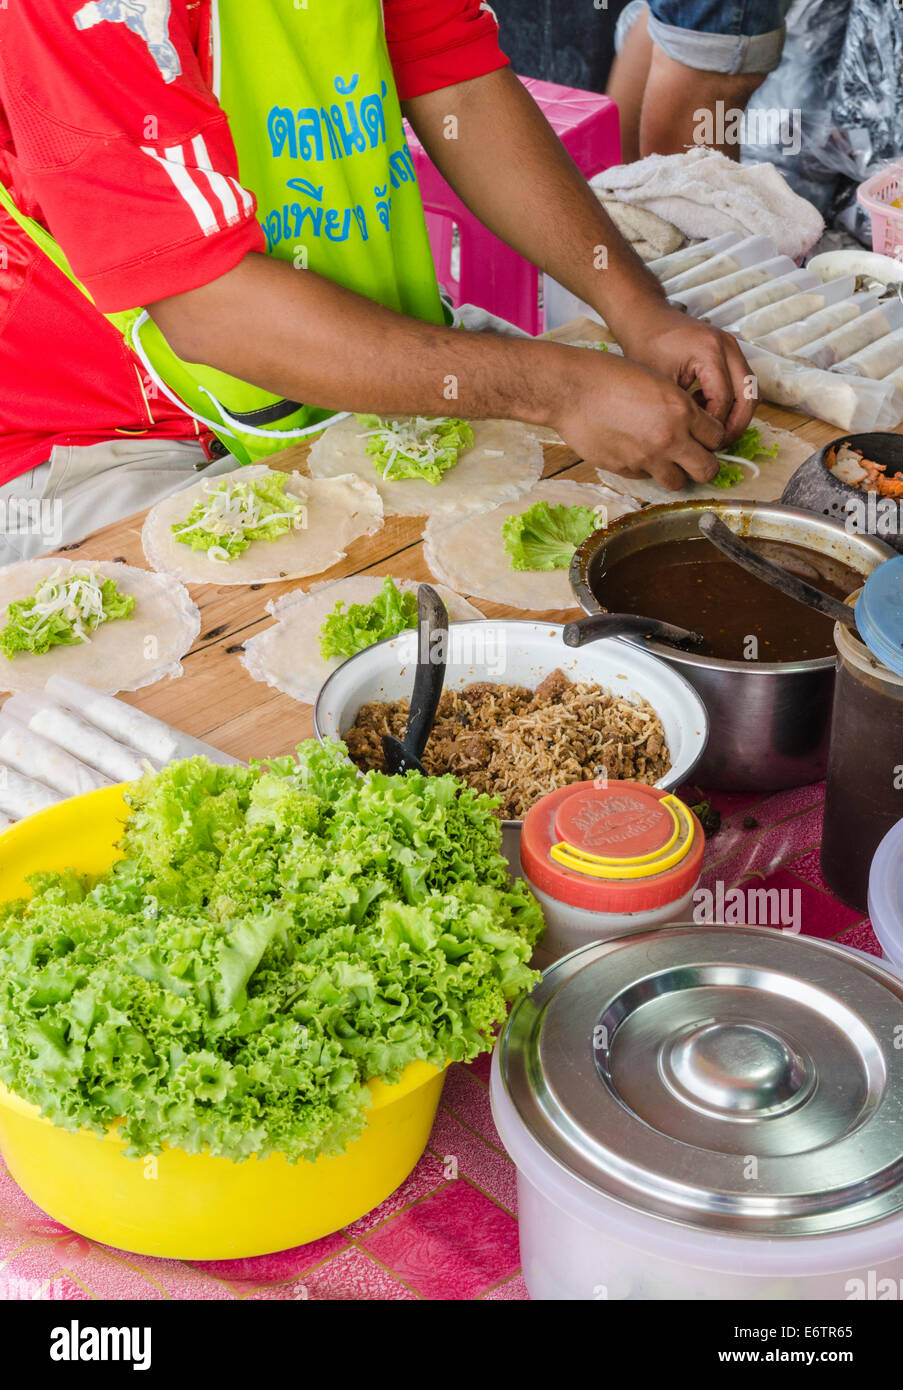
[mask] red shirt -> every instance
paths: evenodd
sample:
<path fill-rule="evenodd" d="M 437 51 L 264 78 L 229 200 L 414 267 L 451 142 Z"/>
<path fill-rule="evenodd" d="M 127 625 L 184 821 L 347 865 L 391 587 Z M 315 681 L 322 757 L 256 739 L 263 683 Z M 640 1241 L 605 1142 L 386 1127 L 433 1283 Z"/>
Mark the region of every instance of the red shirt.
<path fill-rule="evenodd" d="M 50 230 L 101 310 L 115 312 L 205 285 L 233 268 L 245 254 L 265 248 L 253 196 L 241 187 L 231 132 L 210 85 L 209 0 L 169 0 L 168 43 L 156 46 L 126 25 L 130 13 L 166 9 L 167 0 L 18 0 L 0 9 L 0 178 L 20 208 Z M 48 458 L 56 444 L 89 444 L 133 431 L 176 440 L 197 437 L 195 422 L 150 387 L 139 364 L 116 331 L 0 207 L 0 485 Z M 494 70 L 508 63 L 499 49 L 495 17 L 485 0 L 383 0 L 388 45 L 400 97 L 411 98 Z"/>

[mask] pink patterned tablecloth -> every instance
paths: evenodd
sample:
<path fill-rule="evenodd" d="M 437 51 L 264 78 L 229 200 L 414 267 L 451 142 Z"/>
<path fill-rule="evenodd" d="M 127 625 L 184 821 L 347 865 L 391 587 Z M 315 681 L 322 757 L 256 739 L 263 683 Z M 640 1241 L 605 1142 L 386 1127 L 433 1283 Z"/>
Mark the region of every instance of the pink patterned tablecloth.
<path fill-rule="evenodd" d="M 407 1181 L 381 1206 L 345 1230 L 308 1245 L 267 1256 L 224 1262 L 186 1262 L 135 1256 L 86 1240 L 50 1219 L 23 1195 L 0 1160 L 0 1298 L 15 1299 L 392 1299 L 519 1300 L 527 1297 L 519 1266 L 514 1167 L 501 1146 L 491 1118 L 488 1093 L 489 1057 L 450 1070 L 427 1150 Z M 799 891 L 803 932 L 881 954 L 867 918 L 831 897 L 820 875 L 819 861 L 824 785 L 816 785 L 769 796 L 715 795 L 712 804 L 723 812 L 722 829 L 708 844 L 702 886 L 751 884 Z"/>

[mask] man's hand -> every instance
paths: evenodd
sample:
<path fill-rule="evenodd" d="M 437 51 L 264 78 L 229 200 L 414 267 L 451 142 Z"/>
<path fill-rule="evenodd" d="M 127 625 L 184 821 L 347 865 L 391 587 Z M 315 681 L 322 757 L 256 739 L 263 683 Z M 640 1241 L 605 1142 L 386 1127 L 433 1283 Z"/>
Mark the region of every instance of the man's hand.
<path fill-rule="evenodd" d="M 714 451 L 724 442 L 724 426 L 694 402 L 688 393 L 659 373 L 611 354 L 599 354 L 586 349 L 566 348 L 569 358 L 564 382 L 556 393 L 559 403 L 550 420 L 563 438 L 584 460 L 625 476 L 650 475 L 667 490 L 679 490 L 690 478 L 702 482 L 711 481 L 719 467 Z"/>
<path fill-rule="evenodd" d="M 650 297 L 649 302 L 637 311 L 635 306 L 627 323 L 617 326 L 618 340 L 626 356 L 632 361 L 662 373 L 687 391 L 698 381 L 707 412 L 724 425 L 724 441 L 728 444 L 738 437 L 751 421 L 757 399 L 750 387 L 755 380 L 733 336 L 697 321 L 656 297 Z"/>

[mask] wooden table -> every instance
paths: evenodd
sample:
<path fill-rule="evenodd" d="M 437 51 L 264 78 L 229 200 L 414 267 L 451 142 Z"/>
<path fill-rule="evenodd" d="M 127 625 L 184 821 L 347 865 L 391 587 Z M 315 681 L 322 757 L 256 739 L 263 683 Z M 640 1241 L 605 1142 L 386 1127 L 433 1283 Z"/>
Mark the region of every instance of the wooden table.
<path fill-rule="evenodd" d="M 237 657 L 242 642 L 272 624 L 264 605 L 290 590 L 354 574 L 389 573 L 396 579 L 430 580 L 423 555 L 421 518 L 389 517 L 378 534 L 354 542 L 346 559 L 326 572 L 304 580 L 256 586 L 191 585 L 191 593 L 201 612 L 201 634 L 183 660 L 184 675 L 176 680 L 165 679 L 122 699 L 241 759 L 270 757 L 291 752 L 297 743 L 313 734 L 312 708 L 251 679 Z M 147 567 L 139 537 L 145 514 L 140 513 L 95 531 L 62 552 L 70 559 L 123 560 L 134 566 Z M 798 434 L 816 449 L 842 433 L 835 427 L 776 405 L 761 404 L 758 413 L 764 420 Z M 566 445 L 546 445 L 544 475 L 596 483 L 596 467 L 581 461 Z M 292 446 L 268 461 L 270 467 L 305 472 L 309 445 Z M 556 331 L 551 337 L 597 339 L 602 336 L 597 324 L 580 319 Z M 488 617 L 532 616 L 477 598 L 474 604 Z M 575 614 L 575 609 L 533 615 L 557 622 Z"/>

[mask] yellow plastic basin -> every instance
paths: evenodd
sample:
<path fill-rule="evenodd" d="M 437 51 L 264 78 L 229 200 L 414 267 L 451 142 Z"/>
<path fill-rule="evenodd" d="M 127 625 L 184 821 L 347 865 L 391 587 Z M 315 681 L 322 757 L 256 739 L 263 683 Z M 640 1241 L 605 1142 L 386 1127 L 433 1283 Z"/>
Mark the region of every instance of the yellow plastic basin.
<path fill-rule="evenodd" d="M 141 1254 L 188 1259 L 229 1259 L 273 1252 L 309 1242 L 345 1226 L 384 1200 L 415 1166 L 428 1140 L 443 1084 L 444 1070 L 419 1061 L 409 1064 L 396 1085 L 371 1081 L 372 1103 L 365 1132 L 340 1155 L 291 1164 L 278 1154 L 237 1164 L 228 1159 L 167 1148 L 157 1157 L 127 1159 L 115 1130 L 100 1137 L 88 1131 L 70 1132 L 42 1117 L 37 1109 L 0 1085 L 0 1147 L 12 1175 L 29 1197 L 52 1217 L 88 1237 Z M 60 803 L 13 826 L 0 836 L 0 901 L 27 894 L 26 876 L 38 870 L 60 870 L 71 866 L 82 872 L 101 872 L 113 862 L 126 811 L 122 787 L 117 785 Z"/>

